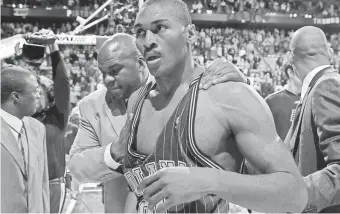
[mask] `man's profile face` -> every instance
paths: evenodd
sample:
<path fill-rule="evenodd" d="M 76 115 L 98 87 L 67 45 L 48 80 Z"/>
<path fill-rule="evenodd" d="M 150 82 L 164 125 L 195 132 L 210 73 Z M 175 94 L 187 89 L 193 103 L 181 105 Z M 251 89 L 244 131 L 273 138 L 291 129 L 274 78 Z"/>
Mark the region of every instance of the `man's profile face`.
<path fill-rule="evenodd" d="M 47 91 L 41 87 L 41 93 L 37 107 L 36 111 L 41 111 L 43 109 L 47 108 L 49 104 L 48 99 Z"/>
<path fill-rule="evenodd" d="M 148 67 L 153 76 L 167 76 L 185 59 L 185 55 L 187 51 L 186 43 L 187 41 L 183 25 L 174 15 L 171 8 L 163 7 L 157 4 L 148 6 L 138 14 L 135 23 L 136 43 L 139 50 L 143 55 L 146 61 Z"/>
<path fill-rule="evenodd" d="M 297 75 L 294 71 L 294 70 L 290 68 L 291 69 L 288 69 L 289 78 L 294 82 L 296 86 L 301 87 L 302 87 L 302 85 L 301 81 Z"/>
<path fill-rule="evenodd" d="M 132 93 L 143 84 L 140 78 L 138 64 L 137 59 L 131 57 L 127 58 L 121 58 L 121 57 L 116 60 L 112 61 L 113 62 L 106 66 L 100 66 L 100 70 L 102 71 L 104 84 L 110 93 L 111 92 L 116 99 L 125 99 L 129 98 Z"/>
<path fill-rule="evenodd" d="M 48 91 L 54 92 L 53 91 L 53 82 L 52 80 L 45 77 L 39 77 L 40 93 L 40 95 L 39 104 L 37 108 L 37 111 L 39 111 L 48 107 L 49 106 Z"/>
<path fill-rule="evenodd" d="M 36 78 L 32 75 L 30 75 L 26 80 L 26 84 L 23 91 L 19 92 L 20 96 L 20 105 L 21 111 L 26 113 L 23 115 L 32 115 L 36 113 L 38 106 L 39 108 L 40 101 L 40 97 L 41 89 Z"/>

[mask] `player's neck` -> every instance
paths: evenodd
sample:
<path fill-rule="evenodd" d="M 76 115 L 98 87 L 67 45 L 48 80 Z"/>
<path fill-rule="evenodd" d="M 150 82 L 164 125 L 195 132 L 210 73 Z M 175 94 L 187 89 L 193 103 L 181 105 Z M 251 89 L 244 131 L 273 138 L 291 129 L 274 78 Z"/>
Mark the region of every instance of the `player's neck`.
<path fill-rule="evenodd" d="M 187 57 L 189 58 L 183 62 L 184 63 L 178 65 L 177 67 L 172 70 L 175 72 L 171 72 L 169 76 L 163 77 L 155 77 L 157 84 L 157 89 L 162 96 L 167 97 L 171 97 L 180 85 L 189 85 L 191 81 L 201 73 L 203 72 L 203 68 L 195 68 L 194 62 L 193 61 L 191 57 Z"/>
<path fill-rule="evenodd" d="M 297 86 L 294 82 L 293 80 L 288 80 L 288 82 L 285 88 L 290 92 L 296 95 L 300 94 L 301 92 L 301 86 Z"/>

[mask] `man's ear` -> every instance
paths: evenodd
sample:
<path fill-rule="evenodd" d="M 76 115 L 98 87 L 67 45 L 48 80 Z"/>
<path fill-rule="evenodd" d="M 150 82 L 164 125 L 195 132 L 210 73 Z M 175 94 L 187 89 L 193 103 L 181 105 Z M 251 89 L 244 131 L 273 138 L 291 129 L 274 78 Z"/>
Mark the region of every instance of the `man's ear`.
<path fill-rule="evenodd" d="M 330 47 L 328 47 L 328 53 L 329 59 L 331 66 L 334 62 L 333 63 L 334 56 L 334 50 Z"/>
<path fill-rule="evenodd" d="M 292 69 L 288 69 L 287 72 L 289 76 L 287 77 L 290 78 L 295 75 L 295 72 L 293 71 L 293 67 Z"/>
<path fill-rule="evenodd" d="M 20 100 L 18 92 L 13 92 L 12 91 L 11 96 L 15 104 L 17 104 L 21 101 Z"/>
<path fill-rule="evenodd" d="M 138 68 L 140 72 L 143 72 L 145 69 L 147 65 L 146 64 L 145 60 L 141 55 L 140 58 L 139 56 L 137 60 L 138 66 Z"/>
<path fill-rule="evenodd" d="M 187 27 L 187 40 L 189 44 L 193 44 L 196 40 L 197 39 L 195 25 L 193 24 L 189 24 Z"/>

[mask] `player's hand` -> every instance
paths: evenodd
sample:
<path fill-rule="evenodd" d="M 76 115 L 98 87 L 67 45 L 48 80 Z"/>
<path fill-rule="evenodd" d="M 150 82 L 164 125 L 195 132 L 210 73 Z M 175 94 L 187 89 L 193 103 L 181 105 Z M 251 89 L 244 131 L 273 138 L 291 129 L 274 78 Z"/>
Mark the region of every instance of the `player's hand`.
<path fill-rule="evenodd" d="M 51 89 L 49 88 L 53 87 L 53 80 L 50 79 L 42 75 L 40 77 L 39 75 L 38 81 L 39 79 L 39 84 L 44 86 L 48 89 Z"/>
<path fill-rule="evenodd" d="M 213 61 L 213 62 L 209 64 L 205 67 L 205 71 L 201 80 L 199 88 L 204 90 L 208 89 L 213 85 L 214 85 L 231 81 L 234 82 L 242 82 L 247 83 L 247 79 L 245 75 L 232 63 L 222 58 L 220 58 Z"/>
<path fill-rule="evenodd" d="M 38 44 L 43 45 L 50 45 L 54 44 L 57 38 L 53 31 L 45 29 L 41 29 L 41 30 L 35 33 L 30 33 L 25 35 L 24 38 L 30 43 Z"/>
<path fill-rule="evenodd" d="M 164 213 L 173 206 L 188 202 L 191 202 L 201 198 L 205 195 L 204 191 L 208 188 L 209 184 L 206 174 L 201 171 L 198 171 L 199 168 L 177 167 L 167 167 L 169 168 L 164 168 L 156 172 L 156 173 L 145 178 L 138 187 L 138 191 L 143 191 L 143 195 L 144 199 L 148 202 L 148 209 L 153 211 L 156 207 L 156 213 Z M 159 202 L 163 201 L 164 200 L 166 202 L 158 204 Z"/>
<path fill-rule="evenodd" d="M 119 135 L 118 139 L 116 142 L 112 143 L 110 148 L 111 156 L 116 160 L 120 159 L 123 155 L 124 156 L 128 141 L 132 124 L 133 115 L 132 113 L 128 115 L 127 120 Z"/>

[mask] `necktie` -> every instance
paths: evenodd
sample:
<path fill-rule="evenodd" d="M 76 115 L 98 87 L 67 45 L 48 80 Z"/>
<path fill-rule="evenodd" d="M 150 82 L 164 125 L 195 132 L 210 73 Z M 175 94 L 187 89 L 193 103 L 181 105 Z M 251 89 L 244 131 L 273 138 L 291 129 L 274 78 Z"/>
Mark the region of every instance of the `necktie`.
<path fill-rule="evenodd" d="M 299 117 L 301 112 L 302 102 L 299 102 L 295 109 L 295 112 L 293 122 L 293 129 L 294 131 L 298 122 Z"/>
<path fill-rule="evenodd" d="M 22 155 L 24 163 L 26 177 L 28 174 L 28 143 L 26 135 L 26 131 L 24 125 L 23 125 L 19 134 L 19 136 L 18 141 L 19 145 Z"/>
<path fill-rule="evenodd" d="M 126 99 L 124 101 L 126 109 L 128 106 L 128 99 Z"/>
<path fill-rule="evenodd" d="M 298 130 L 296 130 L 300 115 L 301 114 L 302 102 L 298 102 L 300 103 L 296 106 L 295 111 L 295 113 L 292 125 L 293 129 L 292 127 L 292 136 L 291 134 L 290 139 L 291 139 L 297 134 Z M 290 148 L 293 149 L 295 144 L 295 141 L 290 140 Z"/>

